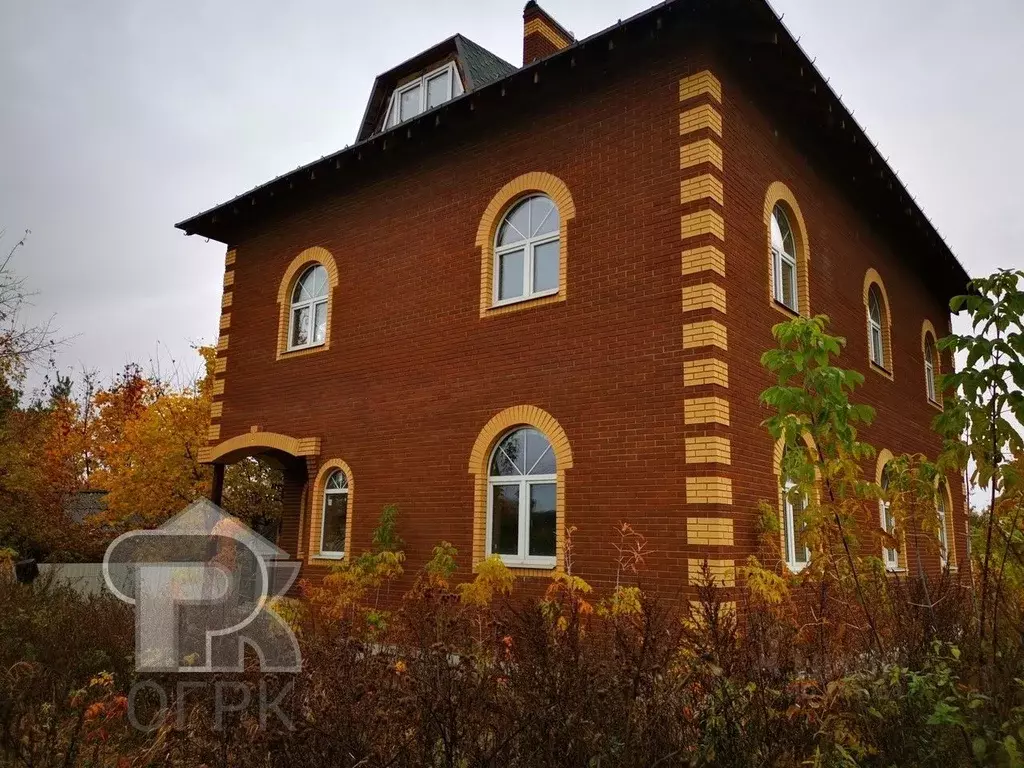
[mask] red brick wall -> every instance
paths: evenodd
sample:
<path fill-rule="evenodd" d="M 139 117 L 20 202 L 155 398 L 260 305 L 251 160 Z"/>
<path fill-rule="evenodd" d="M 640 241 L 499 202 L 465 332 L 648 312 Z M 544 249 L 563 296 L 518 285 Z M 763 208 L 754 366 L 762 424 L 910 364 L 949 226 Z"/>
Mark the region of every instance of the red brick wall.
<path fill-rule="evenodd" d="M 296 437 L 322 437 L 320 460 L 344 458 L 354 474 L 353 550 L 364 551 L 383 505 L 396 502 L 409 572 L 414 574 L 442 538 L 457 546 L 462 577 L 468 576 L 473 534 L 473 480 L 468 471 L 469 453 L 480 430 L 495 413 L 513 405 L 536 405 L 554 416 L 570 438 L 575 464 L 566 477 L 567 524 L 575 526 L 573 570 L 597 586 L 615 579 L 615 526 L 628 520 L 655 548 L 647 564 L 664 591 L 676 593 L 686 584 L 686 515 L 703 514 L 685 504 L 686 467 L 683 448 L 679 163 L 679 79 L 710 65 L 705 57 L 674 54 L 521 113 L 495 114 L 491 125 L 456 148 L 436 152 L 344 196 L 323 200 L 232 245 L 237 249 L 221 440 L 249 432 L 251 426 Z M 937 448 L 926 426 L 934 413 L 924 399 L 919 327 L 927 315 L 942 334 L 947 325 L 942 299 L 930 295 L 831 186 L 786 141 L 773 139 L 772 124 L 750 106 L 738 87 L 713 65 L 724 87 L 725 211 L 729 235 L 727 276 L 732 455 L 734 516 L 750 522 L 736 529 L 738 560 L 753 547 L 757 500 L 775 499 L 771 440 L 758 425 L 764 416 L 756 397 L 768 383 L 757 362 L 780 315 L 767 311 L 767 267 L 762 214 L 766 185 L 783 179 L 797 194 L 810 230 L 813 310 L 831 314 L 851 345 L 842 363 L 865 370 L 867 358 L 861 292 L 864 269 L 871 263 L 884 277 L 894 315 L 895 383 L 869 372 L 862 398 L 879 409 L 879 423 L 863 437 L 896 452 Z M 569 185 L 578 213 L 569 226 L 568 301 L 487 318 L 479 317 L 480 255 L 473 242 L 483 209 L 504 183 L 530 170 L 551 172 Z M 329 352 L 276 361 L 278 284 L 285 269 L 299 251 L 316 244 L 332 251 L 338 267 Z M 299 535 L 296 511 L 282 527 L 289 547 Z M 957 509 L 957 548 L 963 561 L 963 518 Z"/>
<path fill-rule="evenodd" d="M 837 364 L 863 372 L 866 383 L 852 398 L 877 409 L 876 422 L 860 431 L 860 439 L 894 454 L 921 452 L 935 459 L 942 442 L 929 426 L 939 411 L 927 402 L 921 336 L 923 320 L 930 320 L 940 337 L 949 331 L 948 298 L 931 293 L 919 276 L 872 226 L 869 214 L 855 208 L 830 179 L 826 168 L 816 167 L 787 139 L 785 129 L 751 101 L 750 97 L 723 71 L 723 129 L 728 260 L 730 398 L 732 406 L 734 501 L 737 512 L 754 521 L 758 499 L 775 499 L 771 438 L 758 424 L 769 413 L 758 405 L 759 393 L 775 382 L 759 367 L 760 352 L 772 345 L 771 326 L 786 318 L 769 307 L 767 297 L 769 274 L 764 216 L 765 194 L 770 183 L 781 180 L 794 192 L 807 225 L 810 248 L 810 311 L 831 317 L 830 332 L 847 338 L 847 347 Z M 866 271 L 873 267 L 881 274 L 890 303 L 893 381 L 869 368 L 863 284 Z M 962 481 L 949 477 L 953 500 L 957 563 L 966 563 Z M 935 550 L 921 550 L 925 567 L 937 573 L 939 565 Z M 863 530 L 859 536 L 865 549 L 881 549 Z M 745 525 L 748 547 L 753 547 L 752 524 Z M 865 464 L 865 475 L 874 480 L 874 461 Z M 879 517 L 875 512 L 870 522 L 876 531 Z M 912 550 L 910 567 L 917 567 Z"/>

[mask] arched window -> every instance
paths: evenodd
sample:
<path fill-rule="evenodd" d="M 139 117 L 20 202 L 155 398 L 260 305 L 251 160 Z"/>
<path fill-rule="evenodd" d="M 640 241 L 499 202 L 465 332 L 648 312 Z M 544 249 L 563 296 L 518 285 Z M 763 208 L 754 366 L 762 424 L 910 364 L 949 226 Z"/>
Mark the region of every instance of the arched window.
<path fill-rule="evenodd" d="M 938 379 L 940 371 L 940 361 L 934 337 L 931 328 L 931 324 L 926 321 L 924 325 L 923 338 L 923 346 L 924 366 L 926 390 L 928 401 L 934 405 L 941 407 L 941 397 L 938 386 Z"/>
<path fill-rule="evenodd" d="M 885 319 L 880 295 L 877 286 L 873 285 L 869 288 L 868 301 L 868 317 L 871 361 L 876 365 L 882 368 L 887 368 L 883 338 L 883 331 Z"/>
<path fill-rule="evenodd" d="M 889 465 L 882 468 L 881 479 L 882 497 L 879 501 L 880 520 L 881 528 L 891 536 L 895 536 L 895 518 L 891 509 L 891 504 L 887 496 L 890 480 Z M 897 549 L 883 546 L 883 561 L 887 570 L 898 570 L 900 566 L 899 561 L 899 553 Z"/>
<path fill-rule="evenodd" d="M 557 483 L 555 455 L 550 442 L 541 432 L 532 428 L 517 428 L 501 439 L 491 455 L 488 481 L 487 554 L 499 554 L 507 565 L 546 567 L 555 567 L 557 523 L 556 515 Z"/>
<path fill-rule="evenodd" d="M 494 249 L 493 302 L 494 306 L 558 294 L 560 273 L 559 256 L 560 221 L 558 207 L 547 195 L 535 194 L 521 200 L 508 211 L 497 230 Z"/>
<path fill-rule="evenodd" d="M 782 471 L 782 502 L 783 544 L 786 563 L 790 570 L 795 573 L 805 568 L 810 559 L 810 552 L 804 542 L 805 523 L 802 518 L 807 506 L 807 498 L 798 488 L 797 484 L 791 476 L 787 475 L 785 470 L 787 463 L 784 457 L 781 465 Z"/>
<path fill-rule="evenodd" d="M 773 258 L 773 290 L 775 301 L 795 312 L 799 312 L 797 253 L 792 229 L 788 218 L 783 208 L 779 205 L 775 205 L 771 216 L 771 246 Z"/>
<path fill-rule="evenodd" d="M 323 344 L 326 340 L 328 299 L 329 288 L 327 270 L 320 264 L 314 264 L 305 271 L 296 282 L 292 292 L 288 350 L 298 350 Z"/>
<path fill-rule="evenodd" d="M 344 471 L 339 469 L 332 472 L 324 486 L 322 519 L 320 537 L 320 556 L 332 558 L 344 557 L 347 526 L 349 487 L 348 479 Z"/>

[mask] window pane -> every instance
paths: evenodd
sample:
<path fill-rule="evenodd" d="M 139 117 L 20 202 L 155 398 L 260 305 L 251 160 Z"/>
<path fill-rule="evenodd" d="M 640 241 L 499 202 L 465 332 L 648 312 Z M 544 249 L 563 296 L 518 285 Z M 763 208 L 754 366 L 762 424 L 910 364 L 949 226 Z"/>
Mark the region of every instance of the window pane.
<path fill-rule="evenodd" d="M 547 196 L 537 196 L 530 199 L 531 217 L 531 237 L 556 232 L 559 226 L 558 214 L 553 202 Z"/>
<path fill-rule="evenodd" d="M 872 347 L 871 351 L 872 359 L 878 366 L 884 366 L 884 358 L 881 331 L 879 327 L 873 325 L 871 329 L 871 335 Z"/>
<path fill-rule="evenodd" d="M 442 74 L 431 78 L 427 82 L 427 109 L 431 108 L 443 103 L 448 100 L 450 72 L 446 72 Z"/>
<path fill-rule="evenodd" d="M 541 244 L 534 247 L 534 263 L 533 288 L 535 292 L 557 289 L 559 284 L 559 241 L 555 241 Z"/>
<path fill-rule="evenodd" d="M 796 310 L 796 275 L 795 266 L 790 262 L 785 259 L 781 259 L 781 271 L 782 303 L 791 309 Z"/>
<path fill-rule="evenodd" d="M 498 246 L 508 245 L 525 240 L 529 229 L 529 200 L 520 203 L 511 210 L 505 218 L 499 233 Z"/>
<path fill-rule="evenodd" d="M 303 346 L 309 343 L 310 306 L 307 306 L 294 310 L 292 320 L 292 338 L 291 345 L 294 347 Z"/>
<path fill-rule="evenodd" d="M 555 474 L 555 467 L 554 456 L 549 442 L 545 436 L 537 430 L 524 430 L 525 434 L 526 460 L 525 465 L 529 474 L 535 475 Z"/>
<path fill-rule="evenodd" d="M 539 557 L 554 557 L 555 553 L 556 529 L 556 513 L 555 509 L 556 493 L 556 484 L 538 484 L 530 486 L 529 537 L 529 555 Z"/>
<path fill-rule="evenodd" d="M 520 476 L 525 474 L 525 457 L 524 434 L 526 430 L 520 429 L 507 435 L 499 444 L 495 451 L 490 471 L 492 476 Z"/>
<path fill-rule="evenodd" d="M 348 485 L 347 477 L 343 471 L 338 470 L 332 473 L 326 484 L 326 490 L 335 490 L 346 489 Z"/>
<path fill-rule="evenodd" d="M 347 514 L 347 506 L 348 494 L 344 492 L 338 493 L 325 493 L 324 508 L 323 535 L 321 552 L 343 553 Z"/>
<path fill-rule="evenodd" d="M 524 294 L 524 250 L 499 255 L 499 272 L 498 299 L 501 300 L 519 297 Z"/>
<path fill-rule="evenodd" d="M 804 510 L 806 505 L 804 498 L 798 498 L 792 502 L 792 512 L 793 526 L 795 534 L 794 557 L 794 561 L 799 564 L 806 564 L 808 561 L 808 553 L 805 541 L 806 524 L 803 518 Z"/>
<path fill-rule="evenodd" d="M 520 486 L 516 485 L 496 485 L 492 487 L 491 553 L 506 555 L 518 555 L 519 505 L 519 496 Z"/>
<path fill-rule="evenodd" d="M 327 305 L 325 301 L 316 305 L 315 310 L 315 317 L 313 343 L 323 343 L 326 336 L 326 315 Z"/>
<path fill-rule="evenodd" d="M 400 94 L 400 119 L 403 121 L 415 116 L 421 111 L 420 106 L 420 86 L 416 86 L 405 91 Z"/>

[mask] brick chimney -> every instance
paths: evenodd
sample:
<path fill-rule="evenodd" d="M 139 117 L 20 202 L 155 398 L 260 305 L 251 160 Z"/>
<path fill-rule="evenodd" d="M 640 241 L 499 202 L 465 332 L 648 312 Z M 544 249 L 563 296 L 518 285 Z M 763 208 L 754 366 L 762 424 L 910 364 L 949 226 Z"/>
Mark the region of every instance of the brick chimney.
<path fill-rule="evenodd" d="M 529 0 L 525 5 L 523 13 L 524 24 L 523 47 L 523 66 L 527 65 L 537 60 L 548 56 L 570 45 L 574 40 L 574 36 L 560 25 L 533 0 Z"/>

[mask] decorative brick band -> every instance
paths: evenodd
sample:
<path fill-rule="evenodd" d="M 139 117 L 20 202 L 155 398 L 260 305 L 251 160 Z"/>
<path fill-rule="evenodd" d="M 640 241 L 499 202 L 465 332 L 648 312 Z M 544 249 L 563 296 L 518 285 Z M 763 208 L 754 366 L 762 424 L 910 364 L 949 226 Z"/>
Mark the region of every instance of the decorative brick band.
<path fill-rule="evenodd" d="M 684 361 L 684 386 L 716 385 L 724 388 L 728 388 L 728 366 L 726 362 L 712 358 L 692 360 Z"/>
<path fill-rule="evenodd" d="M 729 478 L 713 476 L 686 477 L 686 504 L 709 504 L 732 505 L 732 482 Z"/>
<path fill-rule="evenodd" d="M 731 446 L 729 438 L 714 436 L 706 436 L 704 437 L 690 437 L 685 439 L 685 459 L 688 464 L 714 463 L 731 465 Z"/>
<path fill-rule="evenodd" d="M 254 455 L 269 451 L 278 451 L 296 457 L 317 456 L 320 452 L 320 437 L 299 439 L 276 433 L 258 431 L 242 434 L 200 451 L 200 463 L 229 463 L 243 456 Z M 211 437 L 212 442 L 219 439 L 220 426 L 216 426 L 217 437 Z M 215 428 L 211 427 L 211 436 Z"/>
<path fill-rule="evenodd" d="M 715 586 L 724 587 L 735 587 L 736 564 L 734 560 L 702 559 L 689 558 L 688 563 L 688 580 L 690 584 L 701 584 L 704 579 L 704 564 L 707 563 L 708 575 L 714 580 Z"/>
<path fill-rule="evenodd" d="M 726 294 L 724 288 L 714 283 L 700 283 L 698 284 L 684 286 L 682 290 L 682 305 L 684 313 L 706 309 L 713 309 L 723 314 L 726 314 Z"/>
<path fill-rule="evenodd" d="M 572 40 L 567 40 L 555 29 L 549 25 L 541 18 L 536 17 L 524 22 L 524 38 L 531 34 L 539 34 L 550 42 L 557 50 L 561 50 L 571 44 Z"/>
<path fill-rule="evenodd" d="M 695 274 L 706 271 L 714 272 L 725 277 L 725 255 L 717 248 L 713 246 L 705 246 L 682 251 L 682 275 Z"/>
<path fill-rule="evenodd" d="M 684 402 L 684 413 L 686 425 L 703 424 L 718 424 L 724 426 L 730 426 L 729 404 L 727 400 L 717 397 L 688 398 Z"/>
<path fill-rule="evenodd" d="M 724 350 L 728 349 L 726 326 L 716 321 L 702 321 L 683 325 L 683 349 L 693 349 L 708 346 L 713 346 Z M 686 310 L 684 299 L 684 312 Z"/>
<path fill-rule="evenodd" d="M 734 546 L 734 521 L 730 518 L 691 517 L 687 519 L 687 543 L 691 545 L 716 546 Z"/>

